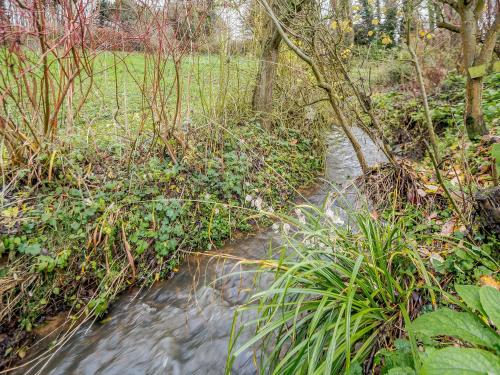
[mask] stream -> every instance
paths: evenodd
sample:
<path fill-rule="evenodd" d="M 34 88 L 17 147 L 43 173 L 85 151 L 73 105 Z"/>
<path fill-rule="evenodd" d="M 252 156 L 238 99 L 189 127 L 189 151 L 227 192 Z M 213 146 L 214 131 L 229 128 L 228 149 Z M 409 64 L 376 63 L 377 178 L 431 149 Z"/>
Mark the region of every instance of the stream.
<path fill-rule="evenodd" d="M 190 256 L 182 264 L 179 271 L 172 279 L 155 284 L 151 289 L 138 293 L 125 293 L 110 309 L 108 322 L 84 326 L 42 367 L 29 373 L 57 375 L 68 374 L 84 375 L 103 374 L 111 375 L 146 374 L 177 374 L 181 375 L 199 374 L 208 375 L 224 373 L 228 345 L 234 311 L 245 302 L 253 291 L 253 275 L 247 273 L 237 274 L 236 260 L 217 259 L 206 256 Z M 307 197 L 310 203 L 321 204 L 333 188 L 340 188 L 361 172 L 354 152 L 348 141 L 340 131 L 335 130 L 330 134 L 324 182 L 319 184 L 315 192 Z M 220 249 L 220 253 L 249 258 L 261 259 L 268 256 L 270 247 L 279 244 L 279 234 L 267 229 L 231 242 Z M 367 136 L 360 129 L 353 129 L 361 145 L 368 163 L 372 165 L 385 160 L 384 156 Z M 238 357 L 233 366 L 233 374 L 256 374 L 252 355 L 250 351 Z M 230 277 L 219 279 L 222 275 L 229 273 Z"/>

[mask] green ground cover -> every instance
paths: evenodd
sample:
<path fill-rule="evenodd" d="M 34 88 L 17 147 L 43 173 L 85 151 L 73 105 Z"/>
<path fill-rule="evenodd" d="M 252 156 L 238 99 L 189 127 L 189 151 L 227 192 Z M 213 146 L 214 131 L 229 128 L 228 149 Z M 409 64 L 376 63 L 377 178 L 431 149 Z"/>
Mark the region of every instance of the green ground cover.
<path fill-rule="evenodd" d="M 187 147 L 175 164 L 162 147 L 152 142 L 152 127 L 148 123 L 141 129 L 142 95 L 136 84 L 144 74 L 144 58 L 139 54 L 119 55 L 104 53 L 95 60 L 95 86 L 71 129 L 65 129 L 57 143 L 37 160 L 42 165 L 50 165 L 51 176 L 32 186 L 28 178 L 33 171 L 29 166 L 17 172 L 15 186 L 10 185 L 2 199 L 0 254 L 5 261 L 0 265 L 0 277 L 7 282 L 3 297 L 7 307 L 2 313 L 1 344 L 4 365 L 17 356 L 23 356 L 35 328 L 43 323 L 46 317 L 62 311 L 71 311 L 71 317 L 102 315 L 119 292 L 133 285 L 143 285 L 171 276 L 179 266 L 186 251 L 201 251 L 218 247 L 236 231 L 249 231 L 257 224 L 266 224 L 260 209 L 279 211 L 297 196 L 297 189 L 311 184 L 323 166 L 323 141 L 296 116 L 291 126 L 278 125 L 271 131 L 262 128 L 250 115 L 248 98 L 256 66 L 246 60 L 220 61 L 217 56 L 192 56 L 182 64 L 183 104 L 188 103 L 193 114 Z M 117 57 L 123 60 L 116 67 L 116 76 L 113 65 Z M 166 75 L 173 76 L 173 66 L 169 64 Z M 217 113 L 217 104 L 225 109 Z"/>

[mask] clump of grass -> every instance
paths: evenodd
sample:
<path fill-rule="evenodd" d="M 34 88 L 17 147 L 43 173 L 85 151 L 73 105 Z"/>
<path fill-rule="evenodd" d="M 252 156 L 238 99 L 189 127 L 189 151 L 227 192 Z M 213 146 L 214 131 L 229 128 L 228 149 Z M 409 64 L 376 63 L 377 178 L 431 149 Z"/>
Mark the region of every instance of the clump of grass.
<path fill-rule="evenodd" d="M 303 208 L 298 220 L 289 218 L 296 230 L 291 234 L 284 234 L 285 244 L 278 259 L 264 261 L 262 271 L 274 272 L 274 279 L 270 286 L 252 296 L 248 304 L 242 307 L 235 316 L 226 372 L 229 373 L 234 358 L 252 348 L 259 346 L 259 365 L 261 373 L 280 374 L 336 374 L 364 369 L 367 374 L 373 367 L 373 360 L 379 349 L 391 346 L 395 339 L 404 336 L 403 326 L 405 319 L 416 315 L 422 306 L 422 296 L 431 285 L 431 276 L 427 273 L 418 253 L 396 219 L 382 222 L 371 217 L 369 213 L 361 213 L 353 216 L 350 225 L 340 226 L 341 219 L 331 214 L 329 208 L 324 215 L 318 208 Z M 256 310 L 257 318 L 237 328 L 238 315 L 247 310 Z M 249 327 L 255 326 L 255 335 L 238 347 L 237 339 L 241 332 Z"/>

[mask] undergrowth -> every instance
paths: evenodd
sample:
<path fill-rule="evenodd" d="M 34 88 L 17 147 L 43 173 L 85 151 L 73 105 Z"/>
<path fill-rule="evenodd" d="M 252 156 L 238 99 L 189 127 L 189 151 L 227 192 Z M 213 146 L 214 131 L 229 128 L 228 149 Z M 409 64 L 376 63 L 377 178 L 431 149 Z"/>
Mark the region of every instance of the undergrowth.
<path fill-rule="evenodd" d="M 380 165 L 358 180 L 358 185 L 370 201 L 369 210 L 348 214 L 347 221 L 335 216 L 329 209 L 299 206 L 296 217 L 283 216 L 283 246 L 275 251 L 276 258 L 263 260 L 258 273 L 271 273 L 271 284 L 257 291 L 235 315 L 226 372 L 230 372 L 231 365 L 237 356 L 250 349 L 255 351 L 260 373 L 273 374 L 424 374 L 497 373 L 500 355 L 497 306 L 500 299 L 498 275 L 500 250 L 498 235 L 482 225 L 476 203 L 477 191 L 496 191 L 494 146 L 498 144 L 498 74 L 488 76 L 485 93 L 485 114 L 491 133 L 475 143 L 466 139 L 462 118 L 463 79 L 451 74 L 440 92 L 432 97 L 433 118 L 440 133 L 439 144 L 443 160 L 435 167 L 421 142 L 425 135 L 419 102 L 402 100 L 408 94 L 394 93 L 381 94 L 377 104 L 387 120 L 386 129 L 394 144 L 412 139 L 416 142 L 402 153 L 417 150 L 415 159 L 402 159 L 399 171 L 390 165 Z M 240 339 L 249 328 L 254 330 L 254 337 L 245 341 Z M 249 321 L 239 321 L 249 310 L 255 317 Z"/>
<path fill-rule="evenodd" d="M 266 220 L 259 210 L 279 210 L 297 195 L 297 188 L 310 184 L 323 166 L 322 141 L 297 130 L 277 127 L 272 133 L 250 121 L 231 127 L 231 132 L 224 135 L 221 141 L 222 147 L 207 152 L 206 143 L 193 141 L 189 153 L 176 165 L 159 150 L 137 149 L 133 162 L 129 163 L 121 148 L 69 149 L 59 153 L 51 162 L 51 176 L 32 187 L 26 182 L 33 171 L 26 169 L 17 172 L 17 184 L 5 199 L 0 220 L 0 254 L 5 260 L 0 267 L 2 303 L 0 336 L 3 367 L 15 356 L 24 357 L 31 333 L 47 316 L 68 310 L 69 320 L 76 322 L 84 317 L 103 315 L 116 295 L 131 285 L 143 285 L 171 276 L 179 266 L 184 253 L 193 250 L 200 251 L 220 246 L 236 231 L 247 231 Z M 44 160 L 49 161 L 52 155 L 47 155 Z"/>
<path fill-rule="evenodd" d="M 419 96 L 407 91 L 394 91 L 379 93 L 374 95 L 374 105 L 385 128 L 386 134 L 392 145 L 395 152 L 403 156 L 408 156 L 418 160 L 425 156 L 425 148 L 423 142 L 426 138 L 424 114 Z M 457 139 L 450 136 L 462 132 L 463 126 L 464 96 L 465 78 L 455 73 L 449 73 L 440 87 L 436 89 L 429 97 L 429 103 L 433 123 L 436 133 L 440 135 L 447 134 L 451 138 Z M 500 73 L 495 73 L 488 76 L 485 80 L 485 87 L 483 95 L 483 105 L 485 121 L 490 124 L 490 129 L 497 129 L 500 116 L 500 107 L 498 87 L 500 80 Z M 440 152 L 446 152 L 446 147 L 442 147 Z"/>

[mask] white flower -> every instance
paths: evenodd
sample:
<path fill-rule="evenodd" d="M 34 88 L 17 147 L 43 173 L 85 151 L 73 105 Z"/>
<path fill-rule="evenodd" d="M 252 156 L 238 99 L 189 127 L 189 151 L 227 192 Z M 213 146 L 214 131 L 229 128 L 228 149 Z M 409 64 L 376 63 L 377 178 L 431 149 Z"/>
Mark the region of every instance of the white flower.
<path fill-rule="evenodd" d="M 306 218 L 305 216 L 299 208 L 296 208 L 295 211 L 296 214 L 298 219 L 301 224 L 305 224 L 306 222 Z"/>
<path fill-rule="evenodd" d="M 262 210 L 262 205 L 263 201 L 261 197 L 259 197 L 254 200 L 253 204 L 258 211 Z"/>
<path fill-rule="evenodd" d="M 247 202 L 251 202 L 253 199 L 254 198 L 250 195 L 246 195 L 245 200 Z"/>
<path fill-rule="evenodd" d="M 219 210 L 217 207 L 214 211 L 214 212 L 216 215 L 219 214 Z"/>
<path fill-rule="evenodd" d="M 267 210 L 268 210 L 268 213 L 273 214 L 275 212 L 273 208 L 273 207 L 270 206 Z"/>
<path fill-rule="evenodd" d="M 283 230 L 286 235 L 288 235 L 291 228 L 291 226 L 287 223 L 286 222 L 283 226 Z"/>
<path fill-rule="evenodd" d="M 327 208 L 325 212 L 325 216 L 333 223 L 331 224 L 342 225 L 344 224 L 344 221 L 338 216 L 329 208 Z"/>
<path fill-rule="evenodd" d="M 272 228 L 273 231 L 277 233 L 279 229 L 279 224 L 277 223 L 273 223 Z"/>

